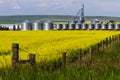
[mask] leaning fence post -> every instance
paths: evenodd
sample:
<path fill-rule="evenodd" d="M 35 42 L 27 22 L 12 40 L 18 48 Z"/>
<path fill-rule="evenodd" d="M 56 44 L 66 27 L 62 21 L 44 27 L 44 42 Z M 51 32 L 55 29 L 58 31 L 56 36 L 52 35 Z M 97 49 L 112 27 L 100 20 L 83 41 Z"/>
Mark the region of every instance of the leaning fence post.
<path fill-rule="evenodd" d="M 35 54 L 29 54 L 29 59 L 31 67 L 32 66 L 36 64 L 35 58 Z"/>
<path fill-rule="evenodd" d="M 78 63 L 81 64 L 82 62 L 82 49 L 79 49 L 78 52 Z"/>
<path fill-rule="evenodd" d="M 15 43 L 13 43 L 12 46 L 12 67 L 14 68 L 18 66 L 19 53 L 19 44 Z"/>
<path fill-rule="evenodd" d="M 66 66 L 66 53 L 64 51 L 62 54 L 62 68 L 65 68 Z"/>

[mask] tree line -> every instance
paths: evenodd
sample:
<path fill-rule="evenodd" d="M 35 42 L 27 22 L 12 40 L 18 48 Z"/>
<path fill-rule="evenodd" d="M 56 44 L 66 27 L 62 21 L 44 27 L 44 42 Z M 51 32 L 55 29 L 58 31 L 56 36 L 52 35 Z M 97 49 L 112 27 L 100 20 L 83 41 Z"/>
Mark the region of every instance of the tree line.
<path fill-rule="evenodd" d="M 8 27 L 0 26 L 0 30 L 9 30 L 9 28 Z"/>

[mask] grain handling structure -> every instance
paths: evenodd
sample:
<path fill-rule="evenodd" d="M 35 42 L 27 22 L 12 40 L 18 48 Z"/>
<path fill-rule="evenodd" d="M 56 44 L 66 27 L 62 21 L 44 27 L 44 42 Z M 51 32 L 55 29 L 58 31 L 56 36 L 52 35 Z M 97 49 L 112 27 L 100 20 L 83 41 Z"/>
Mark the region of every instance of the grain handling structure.
<path fill-rule="evenodd" d="M 77 22 L 81 23 L 85 23 L 84 10 L 84 4 L 83 4 L 81 9 L 78 11 L 76 15 L 72 21 L 72 22 L 79 23 Z"/>

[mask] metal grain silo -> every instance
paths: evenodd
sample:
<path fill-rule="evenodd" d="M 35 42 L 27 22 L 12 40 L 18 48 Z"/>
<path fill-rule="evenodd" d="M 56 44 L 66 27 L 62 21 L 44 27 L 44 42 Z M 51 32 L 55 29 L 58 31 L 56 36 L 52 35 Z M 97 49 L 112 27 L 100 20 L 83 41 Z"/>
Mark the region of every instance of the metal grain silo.
<path fill-rule="evenodd" d="M 46 21 L 45 23 L 44 21 L 43 30 L 53 30 L 53 22 L 51 21 Z"/>
<path fill-rule="evenodd" d="M 115 30 L 120 30 L 120 24 L 115 24 Z"/>
<path fill-rule="evenodd" d="M 21 30 L 21 25 L 20 24 L 17 24 L 13 25 L 13 30 Z"/>
<path fill-rule="evenodd" d="M 14 24 L 12 30 L 17 30 L 17 25 Z"/>
<path fill-rule="evenodd" d="M 43 30 L 43 23 L 38 20 L 36 20 L 33 24 L 32 29 L 35 30 Z"/>
<path fill-rule="evenodd" d="M 21 30 L 21 25 L 19 23 L 17 26 L 17 30 Z"/>
<path fill-rule="evenodd" d="M 108 25 L 106 24 L 102 24 L 101 26 L 101 30 L 107 30 L 108 29 Z"/>
<path fill-rule="evenodd" d="M 89 24 L 88 27 L 89 30 L 94 30 L 95 26 L 94 28 L 94 24 Z"/>
<path fill-rule="evenodd" d="M 75 28 L 75 22 L 70 22 L 69 25 L 69 30 L 74 30 Z"/>
<path fill-rule="evenodd" d="M 83 23 L 82 26 L 82 30 L 87 30 L 88 28 L 88 24 Z"/>
<path fill-rule="evenodd" d="M 100 30 L 101 28 L 101 24 L 94 24 L 95 26 L 95 30 Z"/>
<path fill-rule="evenodd" d="M 61 30 L 63 25 L 58 23 L 56 26 L 56 28 L 57 30 Z"/>
<path fill-rule="evenodd" d="M 26 20 L 22 23 L 21 28 L 23 30 L 32 30 L 32 26 L 30 22 L 31 21 Z"/>
<path fill-rule="evenodd" d="M 63 24 L 63 25 L 62 29 L 64 30 L 68 30 L 69 26 L 68 24 Z"/>
<path fill-rule="evenodd" d="M 115 26 L 113 23 L 109 23 L 108 26 L 108 30 L 113 30 Z"/>
<path fill-rule="evenodd" d="M 76 23 L 75 28 L 77 30 L 83 29 L 82 28 L 82 24 L 80 23 Z"/>

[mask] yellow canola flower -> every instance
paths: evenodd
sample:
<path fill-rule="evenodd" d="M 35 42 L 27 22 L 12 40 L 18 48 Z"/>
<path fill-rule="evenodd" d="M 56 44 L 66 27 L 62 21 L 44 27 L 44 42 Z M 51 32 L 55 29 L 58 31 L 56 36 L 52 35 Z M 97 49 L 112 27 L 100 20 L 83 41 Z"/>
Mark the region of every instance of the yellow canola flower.
<path fill-rule="evenodd" d="M 42 60 L 51 60 L 62 57 L 61 56 L 62 52 L 67 52 L 69 50 L 76 50 L 82 48 L 84 49 L 85 48 L 91 45 L 95 44 L 99 42 L 107 37 L 117 34 L 120 34 L 120 32 L 118 31 L 98 31 L 92 30 L 94 31 L 85 30 L 87 31 L 77 30 L 70 31 L 65 30 L 67 31 L 0 31 L 0 67 L 9 66 L 11 65 L 11 61 L 12 49 L 11 50 L 12 43 L 19 43 L 20 48 L 19 52 L 19 56 L 20 56 L 19 60 L 24 60 L 28 59 L 28 57 L 29 53 L 33 53 L 36 54 L 36 58 L 37 62 L 40 62 Z M 6 54 L 7 53 L 9 54 Z"/>

